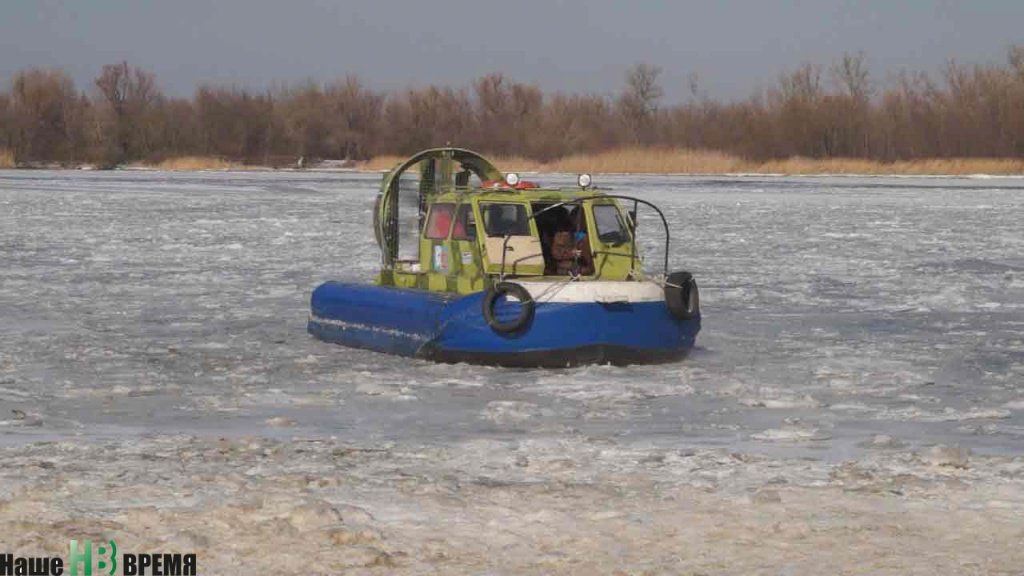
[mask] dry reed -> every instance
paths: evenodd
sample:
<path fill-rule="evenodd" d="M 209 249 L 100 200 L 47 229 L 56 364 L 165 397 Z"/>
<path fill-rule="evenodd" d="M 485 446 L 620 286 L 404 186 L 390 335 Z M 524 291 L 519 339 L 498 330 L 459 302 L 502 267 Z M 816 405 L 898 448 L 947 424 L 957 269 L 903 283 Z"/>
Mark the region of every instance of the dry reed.
<path fill-rule="evenodd" d="M 17 167 L 16 165 L 13 152 L 7 149 L 0 148 L 0 169 L 9 169 Z"/>
<path fill-rule="evenodd" d="M 497 166 L 505 170 L 514 171 L 539 171 L 545 169 L 546 165 L 542 163 L 524 158 L 515 156 L 487 156 L 487 158 Z M 408 157 L 393 155 L 382 155 L 370 159 L 358 165 L 357 169 L 362 171 L 377 172 L 390 170 L 399 164 L 408 159 Z"/>
<path fill-rule="evenodd" d="M 1024 160 L 996 158 L 951 158 L 914 160 L 889 163 L 855 158 L 817 159 L 798 157 L 762 162 L 750 161 L 725 153 L 707 150 L 650 148 L 625 148 L 592 154 L 576 154 L 545 163 L 518 157 L 493 157 L 495 164 L 504 170 L 575 173 L 733 174 L 739 173 L 801 175 L 843 174 L 884 175 L 969 175 L 973 174 L 1012 175 L 1024 174 Z M 404 159 L 397 156 L 383 156 L 364 163 L 360 169 L 377 171 L 390 169 Z"/>
<path fill-rule="evenodd" d="M 620 173 L 730 173 L 745 171 L 746 165 L 741 159 L 721 152 L 704 150 L 650 148 L 626 148 L 593 154 L 581 154 L 565 157 L 548 164 L 543 169 L 549 171 L 565 172 Z"/>
<path fill-rule="evenodd" d="M 213 157 L 189 156 L 170 158 L 157 164 L 155 167 L 160 170 L 181 171 L 222 170 L 234 169 L 239 167 L 238 166 L 219 158 Z"/>
<path fill-rule="evenodd" d="M 810 159 L 798 157 L 759 164 L 751 171 L 759 173 L 803 174 L 856 174 L 879 175 L 967 175 L 975 174 L 1006 175 L 1024 174 L 1024 161 L 1013 159 L 985 158 L 961 158 L 927 159 L 887 163 L 861 159 L 838 158 L 834 159 Z"/>
<path fill-rule="evenodd" d="M 377 156 L 362 163 L 358 166 L 359 170 L 376 172 L 390 170 L 407 158 L 395 155 L 383 155 L 381 156 Z"/>

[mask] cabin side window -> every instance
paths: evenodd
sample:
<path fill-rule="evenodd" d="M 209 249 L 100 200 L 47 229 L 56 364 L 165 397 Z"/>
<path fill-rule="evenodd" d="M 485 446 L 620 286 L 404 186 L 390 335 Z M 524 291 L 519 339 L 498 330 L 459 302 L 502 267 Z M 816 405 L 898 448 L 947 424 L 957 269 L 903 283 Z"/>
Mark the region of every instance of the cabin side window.
<path fill-rule="evenodd" d="M 465 203 L 458 206 L 454 227 L 452 233 L 452 240 L 476 240 L 476 224 L 474 215 L 471 204 Z"/>
<path fill-rule="evenodd" d="M 602 243 L 609 244 L 619 244 L 629 241 L 629 236 L 626 225 L 619 210 L 613 205 L 605 204 L 593 205 L 592 211 L 594 216 L 598 238 Z"/>
<path fill-rule="evenodd" d="M 452 220 L 455 209 L 455 204 L 439 203 L 431 207 L 427 222 L 425 233 L 425 237 L 432 240 L 443 239 L 447 239 L 451 228 Z"/>
<path fill-rule="evenodd" d="M 519 236 L 531 236 L 531 232 L 526 205 L 509 203 L 481 203 L 480 205 L 486 233 L 488 237 Z"/>

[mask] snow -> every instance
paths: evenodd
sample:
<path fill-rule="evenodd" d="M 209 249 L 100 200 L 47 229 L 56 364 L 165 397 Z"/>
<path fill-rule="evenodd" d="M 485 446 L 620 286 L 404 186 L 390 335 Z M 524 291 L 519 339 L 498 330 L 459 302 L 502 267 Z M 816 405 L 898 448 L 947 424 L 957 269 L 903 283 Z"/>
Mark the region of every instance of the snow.
<path fill-rule="evenodd" d="M 0 521 L 0 553 L 64 553 L 68 538 L 107 535 L 121 547 L 198 553 L 201 573 L 230 574 L 250 565 L 280 573 L 335 573 L 345 569 L 391 573 L 818 573 L 901 574 L 1015 573 L 1024 559 L 1024 247 L 1024 180 L 1011 178 L 899 178 L 716 176 L 605 176 L 594 182 L 658 203 L 672 224 L 671 268 L 692 270 L 700 286 L 704 323 L 695 353 L 677 364 L 625 368 L 594 366 L 558 371 L 439 365 L 324 344 L 304 333 L 310 292 L 323 279 L 370 281 L 380 260 L 370 227 L 379 175 L 303 172 L 215 173 L 0 171 Z M 659 223 L 641 208 L 641 239 L 655 268 L 663 242 Z M 543 175 L 537 180 L 570 186 L 572 175 Z"/>

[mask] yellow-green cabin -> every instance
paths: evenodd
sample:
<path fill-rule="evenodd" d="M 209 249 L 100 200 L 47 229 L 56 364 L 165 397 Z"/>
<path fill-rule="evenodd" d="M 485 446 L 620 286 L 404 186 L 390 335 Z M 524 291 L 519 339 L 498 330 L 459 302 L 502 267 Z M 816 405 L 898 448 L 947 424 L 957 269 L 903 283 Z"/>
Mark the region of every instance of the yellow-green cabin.
<path fill-rule="evenodd" d="M 375 230 L 384 255 L 378 285 L 467 294 L 484 290 L 501 278 L 522 278 L 541 279 L 552 272 L 548 245 L 561 212 L 576 208 L 584 214 L 581 222 L 577 216 L 577 240 L 586 243 L 592 256 L 594 273 L 577 277 L 579 281 L 638 279 L 641 259 L 635 245 L 631 215 L 623 210 L 618 201 L 588 187 L 544 188 L 519 180 L 515 174 L 505 176 L 479 154 L 458 148 L 443 148 L 424 151 L 400 165 L 385 176 L 375 215 Z M 411 241 L 411 230 L 399 230 L 399 213 L 403 210 L 415 210 L 418 253 L 412 255 L 407 245 L 404 257 L 399 258 L 399 241 Z M 399 192 L 403 185 L 402 174 L 418 167 L 417 202 L 415 209 L 406 197 L 400 209 Z"/>

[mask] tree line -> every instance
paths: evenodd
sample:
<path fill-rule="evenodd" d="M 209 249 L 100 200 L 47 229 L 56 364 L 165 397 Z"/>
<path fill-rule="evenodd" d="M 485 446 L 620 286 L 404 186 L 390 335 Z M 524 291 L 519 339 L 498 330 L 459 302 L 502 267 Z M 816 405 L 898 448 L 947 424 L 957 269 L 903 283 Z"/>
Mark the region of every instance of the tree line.
<path fill-rule="evenodd" d="M 211 156 L 252 164 L 294 164 L 297 159 L 361 159 L 388 154 L 405 155 L 424 148 L 449 143 L 489 153 L 549 161 L 571 154 L 600 152 L 623 147 L 664 147 L 715 150 L 758 161 L 799 156 L 813 158 L 860 158 L 881 161 L 963 157 L 1024 158 L 1024 47 L 1012 46 L 1004 64 L 965 65 L 950 61 L 937 79 L 921 72 L 904 72 L 882 86 L 869 74 L 863 54 L 846 55 L 830 66 L 807 64 L 782 75 L 774 85 L 735 101 L 714 101 L 693 81 L 685 102 L 665 106 L 660 68 L 642 63 L 628 69 L 618 94 L 544 93 L 540 87 L 492 74 L 477 79 L 467 87 L 430 86 L 387 92 L 372 90 L 354 76 L 322 84 L 313 81 L 259 92 L 231 86 L 202 85 L 190 99 L 163 95 L 153 74 L 124 62 L 105 66 L 87 90 L 80 90 L 63 70 L 33 68 L 17 72 L 0 98 L 0 150 L 6 149 L 18 163 L 49 162 L 111 166 L 133 161 L 154 162 L 181 156 Z"/>

